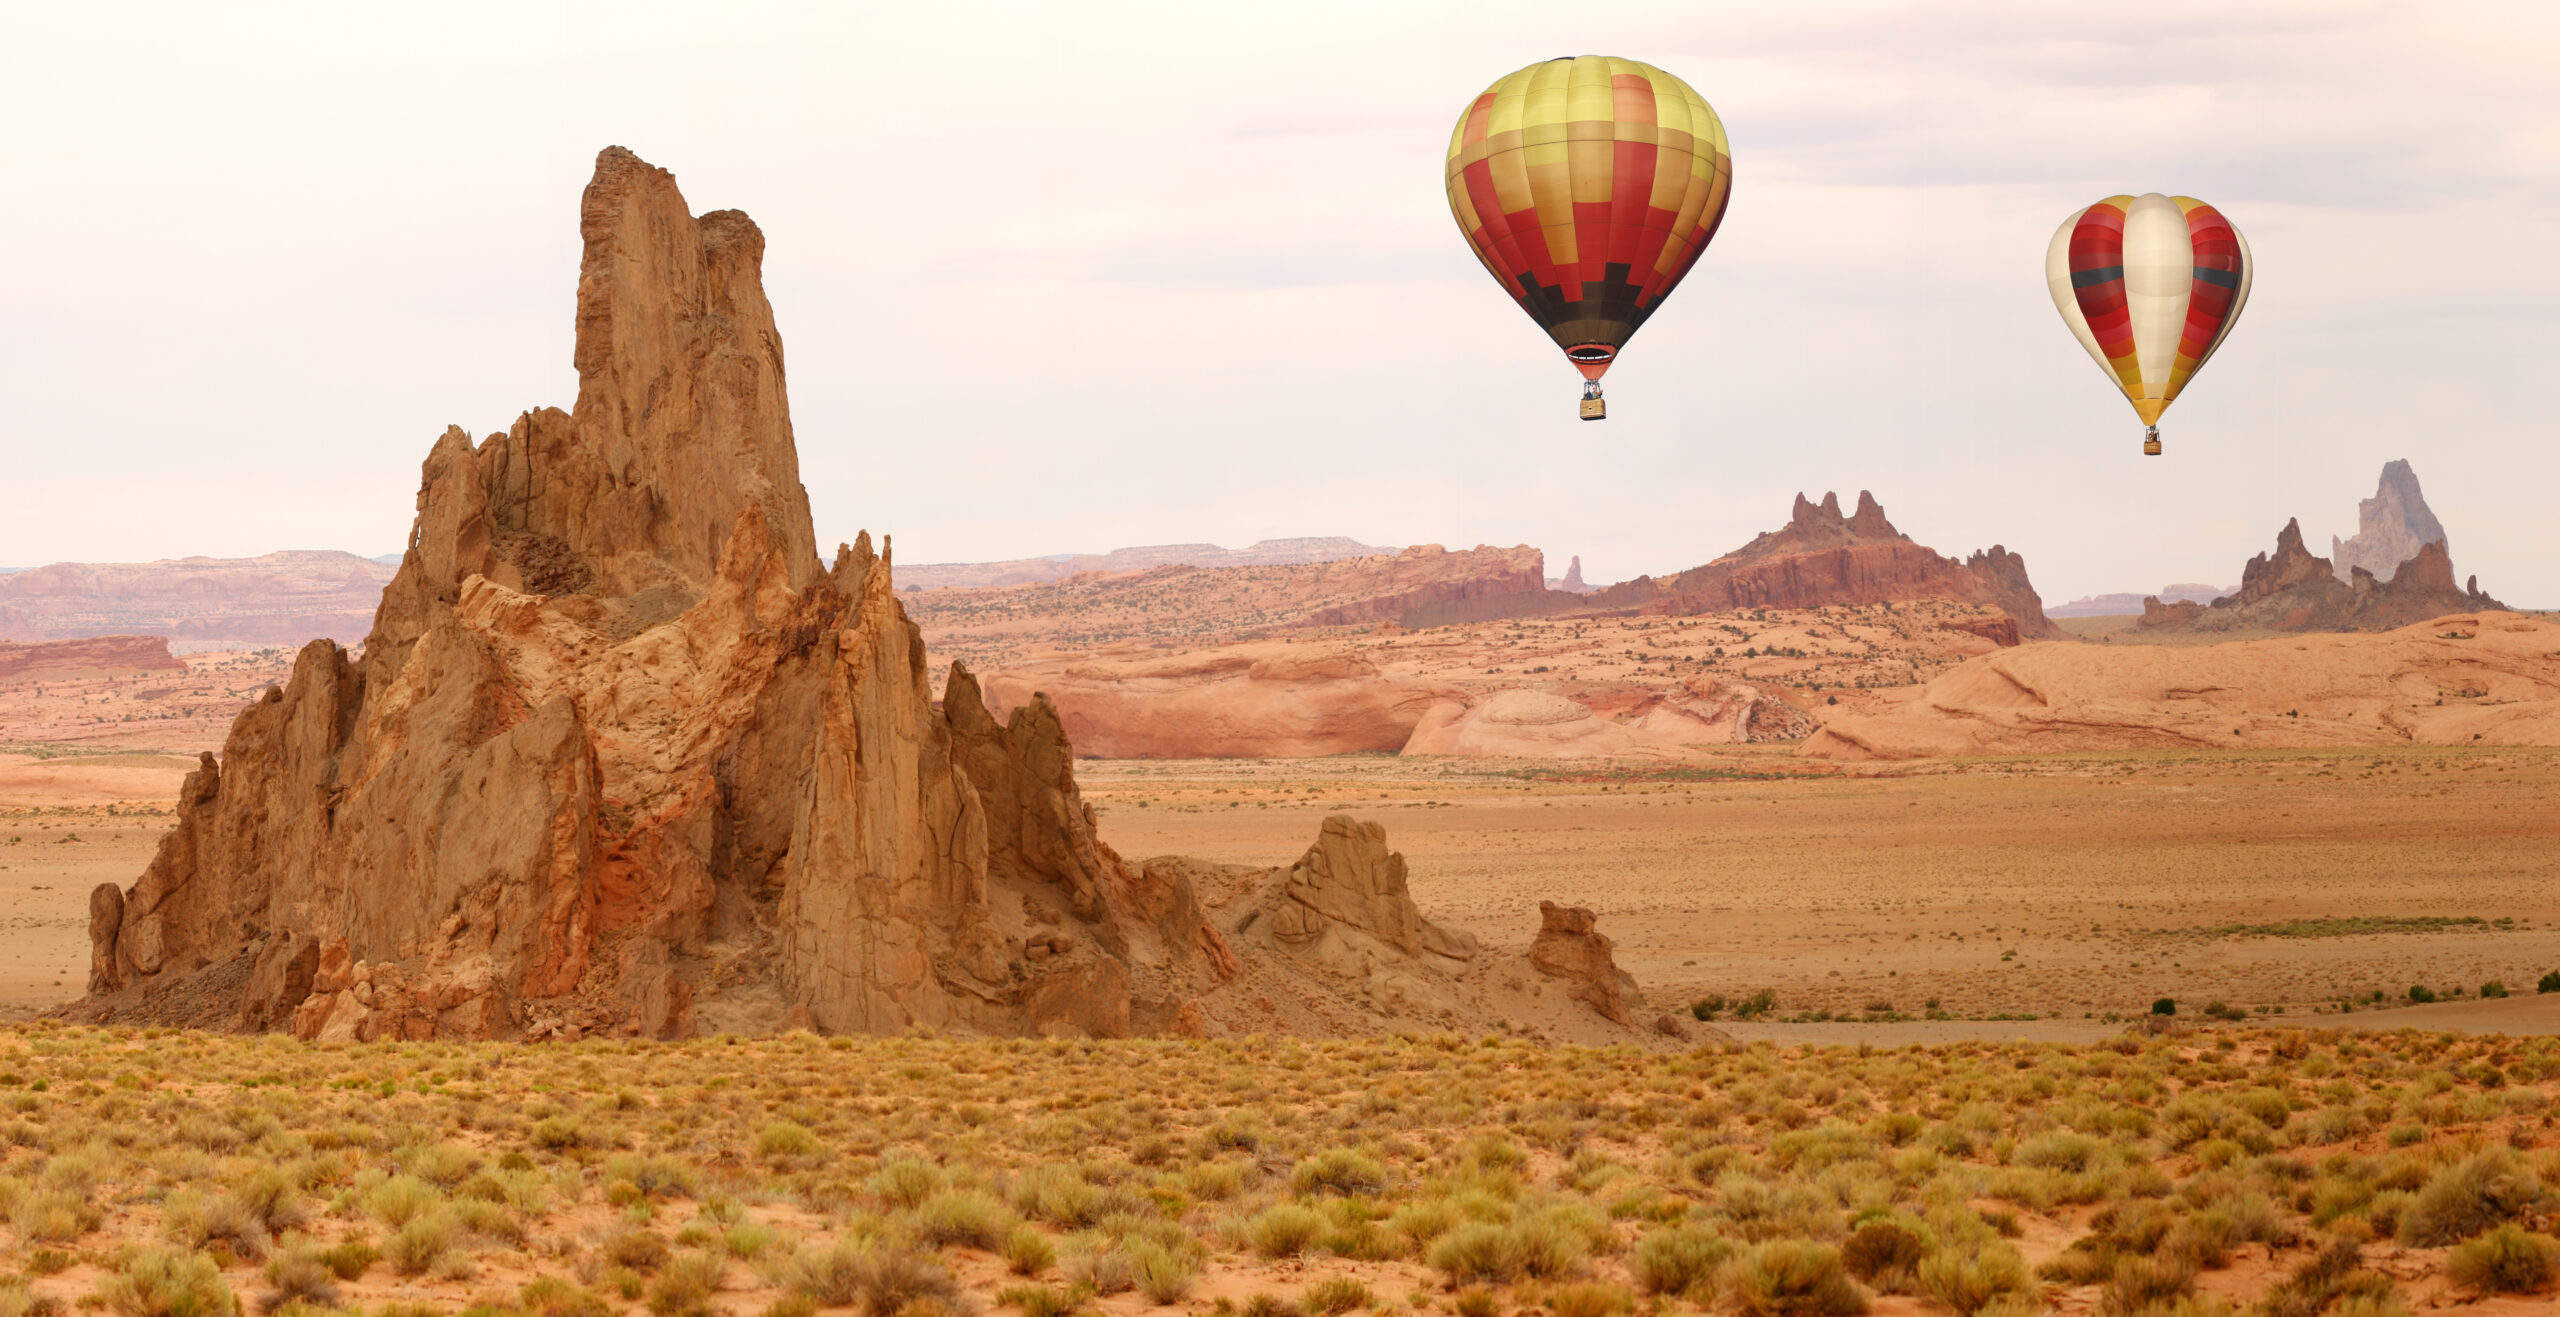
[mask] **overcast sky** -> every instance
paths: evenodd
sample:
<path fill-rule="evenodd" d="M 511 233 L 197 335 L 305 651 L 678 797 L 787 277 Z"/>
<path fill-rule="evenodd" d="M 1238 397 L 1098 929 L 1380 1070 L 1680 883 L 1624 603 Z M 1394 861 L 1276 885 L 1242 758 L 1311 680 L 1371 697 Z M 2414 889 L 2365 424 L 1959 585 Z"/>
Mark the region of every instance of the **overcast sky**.
<path fill-rule="evenodd" d="M 2463 571 L 2511 602 L 2560 607 L 2560 455 L 2547 399 L 2560 343 L 2560 5 L 2159 2 L 2134 11 L 2044 4 L 1296 3 L 1270 5 L 14 5 L 0 11 L 0 120 L 10 124 L 0 252 L 0 565 L 401 545 L 425 450 L 448 423 L 489 434 L 531 405 L 569 405 L 577 199 L 599 147 L 620 143 L 674 172 L 694 209 L 744 208 L 768 234 L 766 281 L 788 347 L 793 411 L 821 540 L 890 532 L 902 562 L 979 560 L 1141 544 L 1344 533 L 1372 543 L 1533 543 L 1599 582 L 1696 565 L 1782 520 L 1794 492 L 1873 490 L 1903 530 L 1948 553 L 2000 543 L 2022 553 L 2047 601 L 2189 580 L 2229 585 L 2292 515 L 2323 553 L 2391 457 L 2412 458 Z M 1445 208 L 1440 165 L 1454 117 L 1490 81 L 1533 60 L 1586 51 L 1645 59 L 1684 77 L 1718 109 L 1734 143 L 1736 196 L 1716 244 L 1611 371 L 1606 424 L 1575 420 L 1578 376 L 1470 257 Z M 2106 194 L 2156 190 L 2205 197 L 2242 227 L 2260 264 L 2244 319 L 2163 423 L 2167 457 L 2139 456 L 2140 424 L 2056 317 L 2041 279 L 2045 244 L 2064 215 Z"/>

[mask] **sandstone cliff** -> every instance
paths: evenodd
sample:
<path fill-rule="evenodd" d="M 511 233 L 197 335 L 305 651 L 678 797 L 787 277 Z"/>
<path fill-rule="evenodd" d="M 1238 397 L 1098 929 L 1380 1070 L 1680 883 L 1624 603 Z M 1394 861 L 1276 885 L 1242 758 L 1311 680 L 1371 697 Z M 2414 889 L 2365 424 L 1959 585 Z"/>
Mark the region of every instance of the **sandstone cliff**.
<path fill-rule="evenodd" d="M 186 663 L 171 654 L 165 637 L 114 635 L 82 639 L 41 642 L 29 644 L 0 641 L 0 680 L 32 679 L 52 674 L 125 672 L 186 672 Z"/>
<path fill-rule="evenodd" d="M 2400 565 L 2416 557 L 2427 544 L 2441 544 L 2449 555 L 2449 539 L 2442 524 L 2428 507 L 2409 461 L 2393 460 L 2383 467 L 2375 497 L 2359 501 L 2359 531 L 2343 541 L 2333 536 L 2331 562 L 2338 580 L 2352 584 L 2352 572 L 2360 568 L 2382 583 L 2391 581 Z"/>
<path fill-rule="evenodd" d="M 616 147 L 602 153 L 582 202 L 573 410 L 537 409 L 480 442 L 450 429 L 427 456 L 408 552 L 382 597 L 361 657 L 316 640 L 186 781 L 176 826 L 136 883 L 94 893 L 89 1018 L 277 1028 L 316 1038 L 677 1035 L 708 1029 L 889 1030 L 920 1023 L 990 1031 L 1119 1034 L 1159 1026 L 1175 1007 L 1133 988 L 1134 971 L 1188 963 L 1215 941 L 1178 883 L 1152 883 L 1097 841 L 1054 710 L 1034 699 L 999 725 L 958 670 L 941 710 L 931 702 L 923 644 L 892 591 L 890 557 L 861 538 L 826 567 L 817 557 L 787 409 L 784 354 L 760 280 L 764 235 L 739 211 L 691 215 L 671 175 Z"/>
<path fill-rule="evenodd" d="M 2369 631 L 2394 629 L 2447 612 L 2504 607 L 2478 590 L 2476 576 L 2459 588 L 2454 583 L 2451 564 L 2442 540 L 2423 544 L 2385 580 L 2358 566 L 2341 582 L 2329 561 L 2313 555 L 2304 547 L 2298 521 L 2290 521 L 2279 533 L 2274 553 L 2256 555 L 2245 565 L 2240 589 L 2204 605 L 2190 601 L 2164 605 L 2157 597 L 2145 600 L 2141 627 L 2161 631 Z"/>
<path fill-rule="evenodd" d="M 1855 513 L 1843 516 L 1835 493 L 1816 504 L 1798 494 L 1789 523 L 1712 562 L 1666 578 L 1641 577 L 1582 596 L 1576 608 L 1690 615 L 1750 608 L 1799 608 L 1937 599 L 1997 606 L 2015 620 L 2016 634 L 2004 643 L 2056 635 L 2028 578 L 2023 558 L 1996 545 L 1959 562 L 1918 544 L 1893 527 L 1872 495 L 1862 490 Z"/>
<path fill-rule="evenodd" d="M 1343 536 L 1268 538 L 1238 551 L 1211 544 L 1186 544 L 1127 547 L 1100 554 L 1065 554 L 995 562 L 910 565 L 901 569 L 902 589 L 910 591 L 955 588 L 979 588 L 1048 583 L 1087 573 L 1122 573 L 1171 566 L 1213 569 L 1293 565 L 1395 555 L 1397 548 L 1367 545 Z"/>

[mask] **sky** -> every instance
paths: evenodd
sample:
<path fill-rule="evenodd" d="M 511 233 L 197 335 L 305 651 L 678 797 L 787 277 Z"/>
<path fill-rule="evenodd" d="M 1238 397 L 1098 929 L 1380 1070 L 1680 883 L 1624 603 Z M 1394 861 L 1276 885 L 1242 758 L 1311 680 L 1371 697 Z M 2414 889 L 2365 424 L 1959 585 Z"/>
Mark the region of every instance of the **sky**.
<path fill-rule="evenodd" d="M 1942 551 L 2017 550 L 2047 601 L 2189 581 L 2230 585 L 2290 516 L 2323 553 L 2391 458 L 2411 459 L 2463 572 L 2511 603 L 2560 607 L 2560 448 L 2548 408 L 2560 328 L 2560 5 L 2158 2 L 2134 10 L 2030 3 L 1345 3 L 1125 5 L 1081 4 L 14 5 L 0 11 L 0 120 L 10 124 L 0 274 L 0 566 L 331 547 L 376 555 L 404 543 L 424 453 L 449 423 L 487 435 L 530 406 L 570 404 L 578 193 L 608 143 L 673 170 L 695 211 L 743 208 L 762 225 L 805 481 L 822 543 L 887 532 L 901 562 L 975 561 L 1136 545 L 1342 534 L 1375 544 L 1534 544 L 1598 583 L 1695 566 L 1782 522 L 1795 492 L 1872 490 L 1904 531 Z M 1628 55 L 1679 74 L 1715 106 L 1733 142 L 1735 198 L 1712 248 L 1610 371 L 1606 423 L 1576 420 L 1579 377 L 1466 251 L 1440 184 L 1450 126 L 1475 93 L 1518 66 L 1575 52 Z M 2202 196 L 2245 231 L 2259 266 L 2243 320 L 2162 423 L 2165 457 L 2139 456 L 2140 423 L 2059 321 L 2042 281 L 2044 247 L 2064 216 L 2107 194 L 2152 191 Z"/>

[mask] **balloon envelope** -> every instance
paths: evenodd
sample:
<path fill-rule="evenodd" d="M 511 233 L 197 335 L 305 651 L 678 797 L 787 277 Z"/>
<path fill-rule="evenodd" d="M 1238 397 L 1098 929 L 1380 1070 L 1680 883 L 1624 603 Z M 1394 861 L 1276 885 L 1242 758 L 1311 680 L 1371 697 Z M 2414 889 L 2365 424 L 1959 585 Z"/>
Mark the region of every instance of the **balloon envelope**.
<path fill-rule="evenodd" d="M 1489 272 L 1550 335 L 1588 379 L 1597 380 L 1627 341 L 1685 276 L 1714 235 L 1730 199 L 1731 161 L 1723 126 L 1703 98 L 1679 78 L 1636 60 L 1584 55 L 1530 65 L 1496 82 L 1469 105 L 1453 132 L 1444 173 L 1449 201 L 1460 229 Z"/>
<path fill-rule="evenodd" d="M 2244 237 L 2218 210 L 2194 198 L 2155 194 L 2111 196 L 2072 214 L 2052 238 L 2046 264 L 2049 292 L 2067 325 L 2147 424 L 2154 424 L 2231 331 L 2247 299 L 2254 266 Z"/>

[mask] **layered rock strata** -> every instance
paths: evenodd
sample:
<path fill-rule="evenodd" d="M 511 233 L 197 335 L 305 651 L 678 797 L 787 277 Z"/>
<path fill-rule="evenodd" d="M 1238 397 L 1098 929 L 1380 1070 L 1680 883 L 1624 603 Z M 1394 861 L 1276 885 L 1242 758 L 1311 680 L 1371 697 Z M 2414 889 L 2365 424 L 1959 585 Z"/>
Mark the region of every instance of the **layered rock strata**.
<path fill-rule="evenodd" d="M 2476 575 L 2457 588 L 2444 541 L 2425 543 L 2384 580 L 2359 565 L 2342 582 L 2330 562 L 2307 551 L 2296 519 L 2279 532 L 2273 554 L 2258 554 L 2245 565 L 2241 588 L 2206 605 L 2193 602 L 2163 603 L 2156 597 L 2145 599 L 2141 627 L 2166 631 L 2376 631 L 2394 629 L 2454 611 L 2496 610 L 2505 607 L 2479 590 Z"/>
<path fill-rule="evenodd" d="M 91 993 L 75 1016 L 271 1029 L 324 1038 L 681 1035 L 703 1030 L 891 1030 L 917 1023 L 987 1031 L 1116 1034 L 1162 1026 L 1176 1006 L 1132 986 L 1194 961 L 1214 939 L 1179 880 L 1133 871 L 1096 838 L 1054 709 L 1036 698 L 997 723 L 962 669 L 935 707 L 922 642 L 893 593 L 889 555 L 864 538 L 819 562 L 786 404 L 784 352 L 759 278 L 764 236 L 740 211 L 691 215 L 671 175 L 616 147 L 602 153 L 582 204 L 573 410 L 536 409 L 482 442 L 450 429 L 427 456 L 410 543 L 359 657 L 316 640 L 185 782 L 177 824 L 137 882 L 93 894 Z"/>
<path fill-rule="evenodd" d="M 171 654 L 166 637 L 154 636 L 109 635 L 82 639 L 19 643 L 0 641 L 0 681 L 33 679 L 53 674 L 132 672 L 186 672 L 187 664 Z"/>

